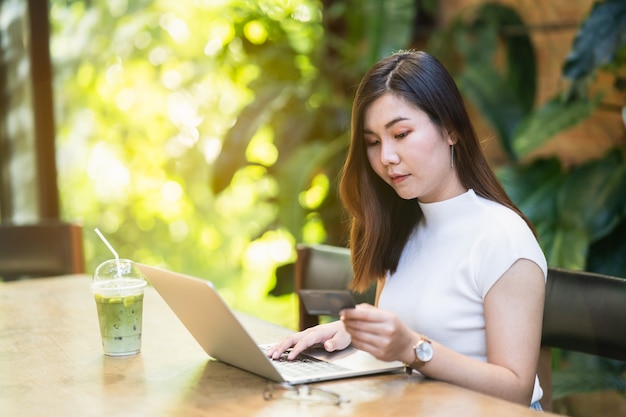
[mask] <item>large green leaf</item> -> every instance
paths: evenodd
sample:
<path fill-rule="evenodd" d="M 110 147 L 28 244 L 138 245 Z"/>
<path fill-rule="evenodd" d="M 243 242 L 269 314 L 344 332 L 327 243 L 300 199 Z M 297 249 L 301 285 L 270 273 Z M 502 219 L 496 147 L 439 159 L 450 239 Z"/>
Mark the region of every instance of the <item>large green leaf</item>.
<path fill-rule="evenodd" d="M 524 28 L 524 21 L 514 8 L 494 2 L 487 2 L 479 7 L 476 13 L 479 17 L 478 22 L 485 21 L 497 28 L 500 35 L 506 47 L 507 64 L 505 70 L 507 82 L 515 92 L 517 98 L 525 114 L 531 111 L 534 105 L 536 89 L 536 63 L 532 43 L 526 31 L 512 32 L 510 28 Z"/>
<path fill-rule="evenodd" d="M 613 61 L 618 51 L 626 46 L 626 2 L 622 0 L 606 0 L 604 1 L 596 1 L 589 16 L 584 22 L 575 38 L 572 49 L 565 61 L 563 69 L 563 76 L 574 80 L 589 77 L 596 69 Z"/>
<path fill-rule="evenodd" d="M 558 399 L 569 395 L 599 391 L 617 390 L 622 392 L 626 390 L 626 378 L 618 373 L 606 371 L 591 368 L 589 369 L 558 369 L 553 372 L 553 376 L 552 393 L 553 399 Z"/>
<path fill-rule="evenodd" d="M 560 226 L 552 233 L 546 236 L 542 242 L 542 246 L 546 252 L 546 256 L 549 266 L 577 270 L 584 270 L 590 241 L 584 230 L 564 227 Z"/>
<path fill-rule="evenodd" d="M 412 0 L 361 0 L 357 2 L 359 6 L 365 13 L 365 22 L 367 26 L 367 30 L 365 34 L 368 40 L 368 60 L 370 65 L 377 61 L 381 58 L 408 46 L 413 32 L 413 24 L 415 20 L 416 11 L 416 2 Z"/>
<path fill-rule="evenodd" d="M 344 86 L 354 86 L 355 80 L 343 80 L 334 63 L 337 59 L 345 68 L 353 58 L 363 64 L 362 54 L 354 44 L 340 46 L 341 40 L 330 31 L 327 35 L 328 43 L 319 45 L 319 50 L 313 53 L 306 65 L 317 74 L 309 83 L 304 83 L 296 77 L 299 59 L 304 57 L 289 59 L 293 52 L 282 45 L 257 46 L 250 43 L 244 43 L 247 53 L 253 55 L 262 76 L 249 86 L 256 93 L 253 102 L 242 110 L 235 124 L 224 138 L 222 150 L 214 166 L 213 191 L 218 193 L 227 187 L 236 171 L 247 164 L 245 152 L 250 140 L 261 126 L 270 126 L 273 131 L 275 143 L 279 151 L 279 160 L 268 171 L 273 175 L 288 170 L 289 160 L 296 158 L 292 153 L 299 152 L 298 147 L 316 138 L 322 142 L 331 140 L 344 128 L 346 112 L 341 112 L 341 106 L 347 106 L 347 102 L 342 102 Z M 349 7 L 351 1 L 334 3 L 328 10 L 327 24 L 332 24 L 333 19 L 345 19 L 351 22 L 348 38 L 368 41 L 365 45 L 374 59 L 407 46 L 411 36 L 412 24 L 416 9 L 414 2 L 410 0 L 368 0 Z M 291 189 L 289 179 L 278 177 L 278 181 L 287 188 L 281 187 L 281 194 L 292 193 L 284 197 L 297 202 L 297 195 L 303 189 Z M 313 96 L 322 103 L 314 107 L 308 106 L 308 100 Z M 330 59 L 328 53 L 339 52 L 347 55 Z M 358 78 L 356 71 L 351 77 Z"/>
<path fill-rule="evenodd" d="M 306 211 L 301 205 L 298 197 L 300 192 L 306 189 L 313 175 L 329 164 L 329 160 L 341 152 L 345 150 L 348 142 L 345 136 L 340 136 L 329 143 L 321 141 L 315 141 L 300 147 L 294 151 L 276 173 L 276 178 L 278 179 L 281 191 L 278 197 L 278 213 L 279 223 L 289 229 L 296 239 L 301 239 L 301 229 Z"/>
<path fill-rule="evenodd" d="M 526 165 L 508 165 L 495 170 L 498 177 L 510 198 L 533 223 L 554 223 L 556 219 L 556 197 L 558 190 L 564 179 L 564 174 L 559 160 L 555 158 L 549 159 L 540 159 Z"/>
<path fill-rule="evenodd" d="M 289 230 L 293 234 L 297 241 L 301 241 L 301 229 L 306 212 L 299 202 L 299 193 L 307 188 L 307 185 L 311 179 L 312 174 L 318 166 L 316 159 L 312 156 L 318 155 L 324 151 L 326 146 L 322 141 L 317 141 L 300 147 L 290 154 L 287 160 L 282 163 L 275 176 L 279 182 L 280 192 L 278 196 L 278 223 Z"/>
<path fill-rule="evenodd" d="M 590 248 L 587 263 L 587 270 L 598 273 L 626 278 L 626 214 L 619 226 L 612 230 L 610 234 L 593 243 Z"/>
<path fill-rule="evenodd" d="M 531 219 L 533 222 L 539 243 L 548 261 L 549 266 L 553 266 L 550 263 L 550 256 L 555 241 L 555 237 L 556 231 L 554 222 L 549 220 L 548 221 L 536 220 Z"/>
<path fill-rule="evenodd" d="M 626 165 L 620 153 L 616 151 L 610 153 L 603 159 L 591 161 L 573 170 L 566 180 L 558 195 L 557 202 L 557 208 L 561 224 L 567 227 L 583 230 L 591 241 L 597 240 L 610 232 L 623 218 L 623 208 L 626 203 Z"/>
<path fill-rule="evenodd" d="M 463 58 L 463 69 L 457 79 L 462 92 L 478 109 L 496 131 L 503 148 L 511 160 L 518 160 L 512 145 L 513 134 L 517 126 L 533 108 L 536 90 L 536 64 L 532 44 L 528 35 L 525 31 L 512 32 L 510 28 L 524 28 L 524 22 L 514 8 L 496 3 L 487 2 L 468 12 L 469 17 L 462 19 L 455 19 L 451 29 L 454 41 L 454 47 Z M 431 42 L 431 47 L 439 49 L 438 53 L 447 59 L 446 65 L 452 69 L 456 68 L 455 59 L 448 53 L 442 52 L 439 43 L 447 38 L 438 34 Z M 505 65 L 498 65 L 499 50 L 506 56 Z"/>
<path fill-rule="evenodd" d="M 464 95 L 476 106 L 480 113 L 484 116 L 497 132 L 511 159 L 516 159 L 513 151 L 509 146 L 514 131 L 518 123 L 522 120 L 524 112 L 517 98 L 513 89 L 503 76 L 490 65 L 470 65 L 457 77 L 457 82 Z"/>
<path fill-rule="evenodd" d="M 589 116 L 597 107 L 600 100 L 599 96 L 592 100 L 565 101 L 560 97 L 556 96 L 549 101 L 536 111 L 532 113 L 517 127 L 513 141 L 513 147 L 516 154 L 522 157 L 533 151 L 547 141 L 552 138 L 557 134 L 576 125 Z"/>
<path fill-rule="evenodd" d="M 280 157 L 276 164 L 281 165 L 283 157 L 288 157 L 293 150 L 309 141 L 315 137 L 327 137 L 327 135 L 335 136 L 336 127 L 331 123 L 324 123 L 323 121 L 333 109 L 329 109 L 322 104 L 314 113 L 306 104 L 308 90 L 289 96 L 284 106 L 277 111 L 273 113 L 269 125 L 272 129 L 274 133 L 274 144 L 278 148 Z M 271 166 L 269 172 L 273 171 Z"/>
<path fill-rule="evenodd" d="M 245 151 L 250 141 L 258 129 L 263 125 L 269 122 L 275 113 L 283 109 L 293 91 L 288 84 L 272 83 L 259 83 L 256 92 L 254 101 L 241 111 L 234 126 L 229 130 L 224 139 L 221 152 L 214 164 L 213 169 L 212 188 L 214 193 L 219 193 L 228 186 L 235 172 L 240 168 L 246 165 Z"/>

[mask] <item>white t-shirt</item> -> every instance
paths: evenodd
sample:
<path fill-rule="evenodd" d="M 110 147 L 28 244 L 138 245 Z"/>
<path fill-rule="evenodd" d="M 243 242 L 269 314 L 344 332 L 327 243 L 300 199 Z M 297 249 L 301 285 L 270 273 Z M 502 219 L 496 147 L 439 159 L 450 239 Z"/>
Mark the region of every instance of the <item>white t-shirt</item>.
<path fill-rule="evenodd" d="M 484 308 L 484 298 L 495 282 L 519 259 L 525 258 L 535 262 L 547 277 L 547 265 L 545 257 L 534 235 L 523 219 L 512 210 L 498 203 L 477 196 L 472 189 L 463 194 L 445 201 L 426 204 L 419 203 L 424 216 L 408 240 L 395 273 L 388 276 L 377 306 L 382 309 L 394 312 L 410 328 L 456 351 L 481 361 L 487 362 Z M 539 400 L 543 393 L 536 378 L 532 402 Z"/>

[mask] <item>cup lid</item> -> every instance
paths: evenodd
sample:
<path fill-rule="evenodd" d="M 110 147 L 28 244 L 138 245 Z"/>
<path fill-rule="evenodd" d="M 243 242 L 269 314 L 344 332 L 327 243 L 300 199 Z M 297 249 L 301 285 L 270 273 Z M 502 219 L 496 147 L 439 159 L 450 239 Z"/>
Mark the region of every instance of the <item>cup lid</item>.
<path fill-rule="evenodd" d="M 118 284 L 122 284 L 121 280 L 125 281 L 124 284 L 132 284 L 133 281 L 137 285 L 141 282 L 144 282 L 140 285 L 143 286 L 147 283 L 143 274 L 133 261 L 126 259 L 111 259 L 101 263 L 96 269 L 93 274 L 93 281 L 94 285 L 106 282 L 116 281 Z"/>

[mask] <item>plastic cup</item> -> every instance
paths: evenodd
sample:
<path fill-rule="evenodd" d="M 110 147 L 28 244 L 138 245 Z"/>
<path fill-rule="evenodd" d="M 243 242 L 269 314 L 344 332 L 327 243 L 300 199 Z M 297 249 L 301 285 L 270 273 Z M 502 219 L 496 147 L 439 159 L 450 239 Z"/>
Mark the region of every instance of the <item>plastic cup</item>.
<path fill-rule="evenodd" d="M 132 261 L 125 259 L 113 259 L 104 262 L 97 267 L 93 275 L 92 289 L 95 298 L 104 354 L 110 356 L 125 356 L 139 353 L 141 349 L 143 303 L 144 289 L 146 285 L 145 278 L 137 267 Z"/>

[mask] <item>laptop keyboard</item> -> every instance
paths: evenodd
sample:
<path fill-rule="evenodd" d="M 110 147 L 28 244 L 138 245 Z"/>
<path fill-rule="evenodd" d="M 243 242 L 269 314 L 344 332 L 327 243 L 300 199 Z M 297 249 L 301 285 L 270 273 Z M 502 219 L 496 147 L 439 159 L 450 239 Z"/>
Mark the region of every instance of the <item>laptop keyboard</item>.
<path fill-rule="evenodd" d="M 287 360 L 287 351 L 278 359 L 272 360 L 273 364 L 284 377 L 296 377 L 326 374 L 337 372 L 347 371 L 348 369 L 344 367 L 306 355 L 299 355 L 293 360 Z M 270 348 L 270 344 L 266 346 L 260 346 L 265 353 Z"/>

